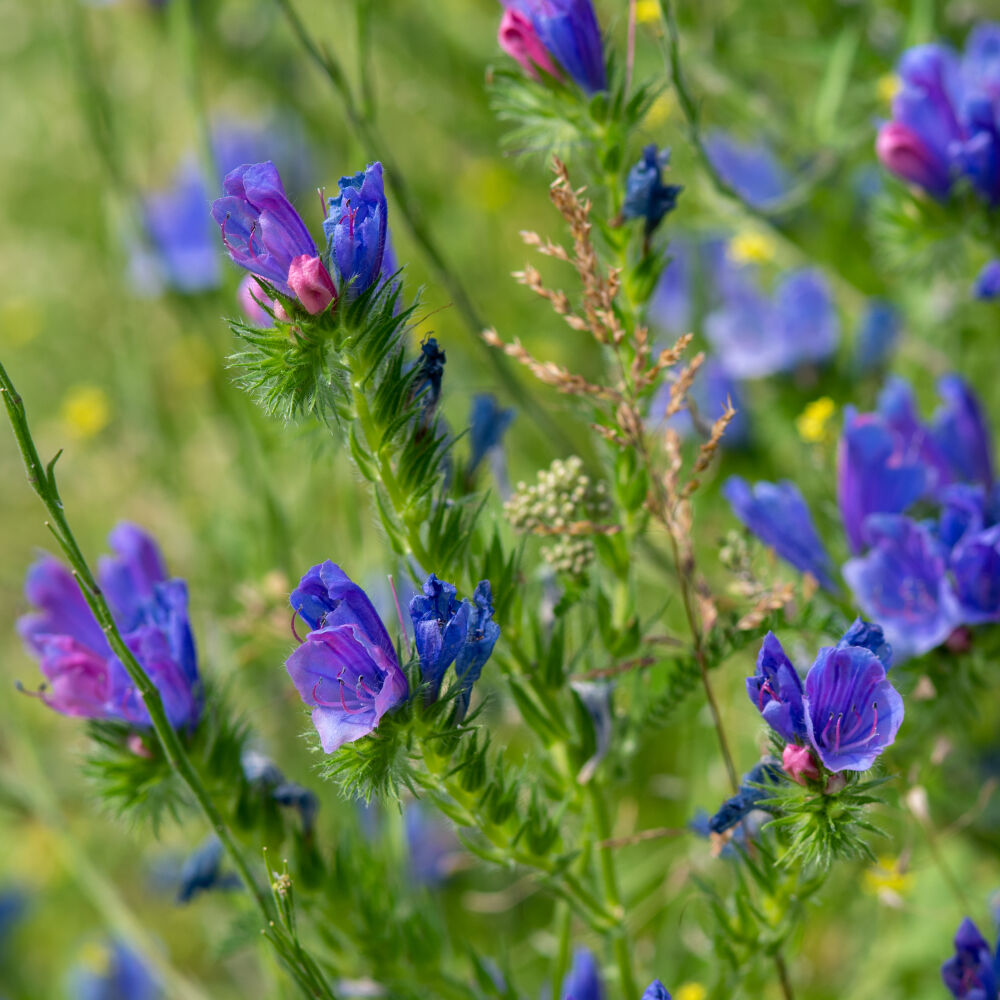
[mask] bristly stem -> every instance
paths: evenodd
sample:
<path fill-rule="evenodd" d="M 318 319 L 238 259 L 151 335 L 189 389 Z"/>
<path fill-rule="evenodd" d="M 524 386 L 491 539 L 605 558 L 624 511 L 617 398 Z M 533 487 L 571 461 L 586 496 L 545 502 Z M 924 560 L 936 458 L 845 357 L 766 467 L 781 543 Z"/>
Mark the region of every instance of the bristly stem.
<path fill-rule="evenodd" d="M 315 971 L 296 959 L 275 924 L 276 913 L 271 899 L 254 877 L 232 833 L 187 754 L 180 737 L 169 721 L 159 692 L 122 637 L 99 585 L 68 524 L 56 482 L 54 467 L 60 452 L 44 467 L 32 437 L 24 405 L 4 367 L 0 363 L 0 391 L 25 467 L 29 482 L 47 510 L 50 519 L 46 523 L 69 562 L 82 594 L 116 655 L 139 692 L 167 761 L 188 788 L 251 895 L 264 922 L 264 934 L 270 940 L 289 971 L 306 995 L 334 1000 L 334 994 L 325 983 L 318 980 Z"/>
<path fill-rule="evenodd" d="M 573 450 L 574 446 L 560 426 L 524 387 L 514 374 L 506 358 L 489 347 L 480 336 L 486 325 L 457 274 L 448 263 L 424 220 L 405 178 L 405 173 L 393 158 L 388 145 L 374 123 L 372 109 L 367 111 L 359 106 L 345 72 L 333 53 L 322 48 L 310 34 L 291 0 L 273 0 L 283 13 L 297 39 L 310 58 L 326 75 L 339 96 L 347 122 L 367 154 L 383 163 L 385 179 L 393 198 L 392 208 L 402 216 L 411 236 L 421 249 L 437 279 L 447 292 L 475 341 L 486 354 L 506 392 L 529 414 L 554 444 L 565 450 Z M 366 100 L 374 101 L 374 92 L 368 92 Z"/>

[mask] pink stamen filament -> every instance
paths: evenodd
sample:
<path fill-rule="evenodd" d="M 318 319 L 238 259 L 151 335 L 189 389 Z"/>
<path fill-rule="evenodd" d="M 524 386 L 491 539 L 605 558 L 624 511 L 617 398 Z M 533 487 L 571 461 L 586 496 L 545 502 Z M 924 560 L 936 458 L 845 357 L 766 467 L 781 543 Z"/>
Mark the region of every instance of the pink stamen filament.
<path fill-rule="evenodd" d="M 324 678 L 320 678 L 313 687 L 312 692 L 312 698 L 316 705 L 320 707 L 331 708 L 338 708 L 337 703 L 324 701 L 318 693 L 319 688 Z M 339 684 L 339 695 L 340 705 L 347 714 L 357 714 L 364 711 L 364 707 L 360 707 L 356 709 L 352 709 L 347 706 L 344 694 L 344 682 L 338 678 Z"/>
<path fill-rule="evenodd" d="M 295 626 L 296 617 L 299 615 L 301 609 L 293 609 L 293 614 L 291 620 L 291 630 L 294 637 L 301 645 L 304 640 L 300 637 L 296 631 Z"/>
<path fill-rule="evenodd" d="M 764 697 L 765 693 L 771 696 L 772 700 L 778 700 L 777 696 L 770 684 L 769 680 L 765 680 L 761 687 L 759 693 L 759 700 L 758 707 L 761 712 L 764 706 Z"/>

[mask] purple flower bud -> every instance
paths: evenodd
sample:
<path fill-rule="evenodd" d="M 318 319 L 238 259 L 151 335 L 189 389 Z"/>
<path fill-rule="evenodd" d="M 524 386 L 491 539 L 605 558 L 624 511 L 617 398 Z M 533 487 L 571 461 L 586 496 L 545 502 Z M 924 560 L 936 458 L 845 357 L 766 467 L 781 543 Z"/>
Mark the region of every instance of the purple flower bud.
<path fill-rule="evenodd" d="M 775 484 L 762 481 L 751 485 L 739 476 L 732 476 L 723 485 L 722 492 L 740 521 L 782 558 L 801 571 L 810 573 L 825 589 L 834 590 L 830 558 L 814 527 L 809 509 L 797 487 L 788 480 Z"/>
<path fill-rule="evenodd" d="M 947 577 L 945 560 L 939 544 L 926 527 L 900 515 L 879 514 L 870 516 L 866 523 L 866 537 L 872 547 L 865 556 L 851 559 L 843 566 L 843 575 L 861 608 L 881 625 L 898 660 L 922 654 L 942 643 L 960 621 L 960 614 Z"/>
<path fill-rule="evenodd" d="M 339 182 L 339 195 L 329 199 L 329 212 L 323 224 L 324 233 L 328 241 L 330 263 L 340 277 L 340 294 L 352 299 L 368 290 L 381 275 L 387 237 L 388 210 L 383 185 L 382 163 L 375 162 L 353 176 L 342 177 Z"/>
<path fill-rule="evenodd" d="M 273 163 L 267 162 L 240 166 L 226 175 L 223 186 L 224 196 L 212 204 L 212 216 L 221 228 L 224 245 L 235 263 L 268 281 L 285 294 L 292 294 L 286 279 L 293 261 L 303 255 L 317 257 L 317 248 L 304 223 L 286 196 L 281 180 Z"/>
<path fill-rule="evenodd" d="M 654 979 L 645 990 L 640 1000 L 671 1000 L 671 995 L 660 979 Z"/>
<path fill-rule="evenodd" d="M 309 313 L 313 315 L 323 312 L 331 302 L 336 302 L 337 292 L 329 272 L 318 256 L 310 257 L 302 255 L 292 261 L 288 274 L 288 284 L 292 291 Z"/>
<path fill-rule="evenodd" d="M 893 651 L 891 645 L 886 641 L 884 631 L 880 625 L 867 622 L 858 616 L 837 644 L 838 648 L 853 646 L 863 647 L 875 654 L 887 671 L 891 668 Z"/>
<path fill-rule="evenodd" d="M 578 948 L 574 953 L 571 969 L 562 983 L 560 994 L 561 1000 L 604 1000 L 605 994 L 596 961 L 592 953 L 587 948 Z"/>
<path fill-rule="evenodd" d="M 774 759 L 769 757 L 757 763 L 749 773 L 743 776 L 737 793 L 724 801 L 719 809 L 708 821 L 708 831 L 712 834 L 723 834 L 744 820 L 765 799 L 769 797 L 768 791 L 757 786 L 777 783 L 780 777 L 780 772 Z"/>
<path fill-rule="evenodd" d="M 806 678 L 804 699 L 809 740 L 825 767 L 834 772 L 846 770 L 863 771 L 871 767 L 884 748 L 892 744 L 903 718 L 903 699 L 887 679 L 884 665 L 871 651 L 862 647 L 847 646 L 821 649 Z"/>
<path fill-rule="evenodd" d="M 644 229 L 646 238 L 650 237 L 665 216 L 675 208 L 682 186 L 662 183 L 662 171 L 669 164 L 670 152 L 668 148 L 659 153 L 656 145 L 652 144 L 644 148 L 642 157 L 630 170 L 627 176 L 625 197 L 621 212 L 622 219 L 643 219 L 645 223 Z"/>
<path fill-rule="evenodd" d="M 463 719 L 467 711 L 473 685 L 479 678 L 485 664 L 490 657 L 500 634 L 500 627 L 493 619 L 494 610 L 490 583 L 484 579 L 478 583 L 472 598 L 465 640 L 459 651 L 455 661 L 455 672 L 461 686 L 456 703 L 456 720 Z"/>
<path fill-rule="evenodd" d="M 530 21 L 538 38 L 550 54 L 567 74 L 586 94 L 590 95 L 608 89 L 600 29 L 591 0 L 501 0 L 505 8 L 517 12 Z"/>
<path fill-rule="evenodd" d="M 532 79 L 539 79 L 538 68 L 557 79 L 563 79 L 563 75 L 553 63 L 546 49 L 537 34 L 530 19 L 519 11 L 514 9 L 506 9 L 503 15 L 498 31 L 498 41 L 502 49 L 519 63 Z"/>
<path fill-rule="evenodd" d="M 973 288 L 973 296 L 977 299 L 983 301 L 994 301 L 1000 297 L 1000 259 L 993 259 L 984 266 L 976 277 Z"/>
<path fill-rule="evenodd" d="M 905 182 L 921 188 L 939 200 L 946 198 L 951 188 L 951 180 L 948 162 L 928 147 L 917 133 L 900 122 L 889 122 L 881 127 L 877 136 L 875 148 L 877 157 L 884 167 Z"/>
<path fill-rule="evenodd" d="M 57 561 L 46 556 L 29 569 L 25 590 L 28 600 L 41 610 L 20 618 L 17 628 L 29 649 L 38 659 L 47 684 L 41 693 L 42 700 L 55 710 L 68 715 L 127 722 L 137 726 L 150 726 L 150 719 L 142 699 L 86 603 L 73 576 Z M 133 525 L 121 524 L 108 537 L 116 556 L 99 560 L 98 580 L 123 639 L 159 691 L 169 721 L 177 728 L 195 725 L 201 713 L 202 691 L 195 647 L 187 613 L 187 590 L 184 581 L 167 579 L 162 556 L 154 540 Z"/>
<path fill-rule="evenodd" d="M 941 974 L 944 984 L 957 1000 L 994 1000 L 998 993 L 998 978 L 992 950 L 975 925 L 969 918 L 965 918 L 959 928 L 954 939 L 955 954 L 942 965 Z"/>
<path fill-rule="evenodd" d="M 935 414 L 932 431 L 934 440 L 949 463 L 956 478 L 966 482 L 977 482 L 989 488 L 993 482 L 992 440 L 980 402 L 971 388 L 961 377 L 952 374 L 943 376 L 938 380 L 937 391 L 945 405 Z"/>
<path fill-rule="evenodd" d="M 746 678 L 746 688 L 749 698 L 772 729 L 788 742 L 792 743 L 804 741 L 807 736 L 802 684 L 797 672 L 785 653 L 779 640 L 769 631 L 764 639 L 758 655 L 755 675 Z"/>
<path fill-rule="evenodd" d="M 415 643 L 421 667 L 421 677 L 430 684 L 429 693 L 430 700 L 435 700 L 439 693 L 445 672 L 454 661 L 466 637 L 471 609 L 468 601 L 458 602 L 456 587 L 452 584 L 441 581 L 432 573 L 423 584 L 423 593 L 411 599 L 409 612 L 414 629 Z"/>

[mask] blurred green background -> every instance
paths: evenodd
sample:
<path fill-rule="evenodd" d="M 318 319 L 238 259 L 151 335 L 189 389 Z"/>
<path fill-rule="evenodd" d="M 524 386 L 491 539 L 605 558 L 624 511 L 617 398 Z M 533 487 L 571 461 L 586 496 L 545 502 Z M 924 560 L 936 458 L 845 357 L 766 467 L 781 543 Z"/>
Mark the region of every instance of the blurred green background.
<path fill-rule="evenodd" d="M 195 294 L 149 293 L 135 273 L 136 206 L 145 193 L 165 188 L 184 159 L 200 156 L 199 118 L 299 133 L 273 155 L 304 173 L 294 200 L 316 235 L 322 222 L 314 192 L 368 162 L 329 83 L 304 57 L 275 4 L 261 0 L 198 0 L 190 24 L 168 5 L 5 0 L 0 5 L 0 356 L 25 398 L 43 456 L 65 448 L 59 467 L 63 498 L 86 553 L 95 557 L 116 520 L 135 520 L 161 539 L 172 572 L 188 579 L 203 671 L 223 683 L 282 769 L 321 794 L 321 825 L 332 836 L 345 806 L 311 774 L 302 709 L 285 676 L 288 586 L 311 564 L 332 557 L 360 581 L 377 581 L 395 567 L 346 457 L 315 430 L 272 425 L 233 384 L 225 359 L 235 346 L 223 317 L 235 312 L 239 276 L 218 247 L 220 287 Z M 807 382 L 774 379 L 751 387 L 754 449 L 726 457 L 698 504 L 698 544 L 710 564 L 723 534 L 735 525 L 714 489 L 723 472 L 796 478 L 814 503 L 831 547 L 842 554 L 833 501 L 833 418 L 811 441 L 801 439 L 794 420 L 813 399 L 870 405 L 880 380 L 850 376 L 851 338 L 867 295 L 887 295 L 904 310 L 906 331 L 896 366 L 927 395 L 934 374 L 954 366 L 975 383 L 997 419 L 995 307 L 966 304 L 971 270 L 917 283 L 887 269 L 858 181 L 874 168 L 874 122 L 886 112 L 894 61 L 905 45 L 944 35 L 959 41 L 974 20 L 1000 12 L 986 3 L 705 0 L 678 4 L 690 78 L 708 123 L 770 141 L 788 169 L 822 177 L 776 230 L 716 196 L 691 155 L 673 96 L 666 89 L 651 113 L 648 140 L 673 147 L 672 178 L 686 187 L 667 234 L 728 233 L 769 273 L 814 262 L 831 277 L 842 322 L 841 364 Z M 292 995 L 263 949 L 232 946 L 232 896 L 206 895 L 181 908 L 157 879 L 157 866 L 182 856 L 202 839 L 199 825 L 131 830 L 102 811 L 80 769 L 87 749 L 82 726 L 15 692 L 15 680 L 36 687 L 37 671 L 13 632 L 26 566 L 50 541 L 7 432 L 0 433 L 0 677 L 0 884 L 23 891 L 26 908 L 0 955 L 0 996 L 62 999 L 72 965 L 100 960 L 95 950 L 107 933 L 119 934 L 160 965 L 172 998 Z M 495 0 L 384 0 L 370 4 L 371 74 L 379 124 L 430 228 L 487 323 L 539 356 L 595 372 L 601 358 L 509 278 L 525 259 L 519 229 L 560 236 L 544 163 L 503 155 L 485 83 L 489 65 L 500 61 Z M 883 815 L 885 871 L 843 866 L 818 900 L 792 961 L 800 997 L 810 1000 L 899 1000 L 943 995 L 937 972 L 961 915 L 918 825 L 907 819 L 895 783 Z M 707 997 L 715 978 L 706 907 L 692 877 L 729 878 L 704 841 L 686 836 L 623 849 L 621 863 L 642 977 L 661 976 L 682 1000 Z M 625 730 L 638 746 L 616 804 L 615 833 L 685 824 L 697 807 L 714 811 L 726 788 L 708 717 L 695 698 L 659 732 Z M 546 902 L 493 873 L 466 866 L 442 888 L 451 931 L 488 955 L 499 940 L 523 986 L 537 992 L 555 944 Z M 448 353 L 443 410 L 454 429 L 464 428 L 472 394 L 492 390 L 509 404 L 493 366 L 390 206 L 390 221 L 408 289 L 425 288 L 416 339 L 433 331 Z M 928 763 L 935 732 L 921 726 L 921 745 L 901 750 L 944 825 L 972 809 L 983 780 L 975 763 L 996 737 L 995 683 L 965 719 L 946 719 L 956 751 L 941 767 Z M 988 894 L 998 883 L 997 835 L 988 810 L 962 835 L 943 829 L 936 844 L 985 928 Z M 303 21 L 357 75 L 356 6 L 344 0 L 299 0 Z M 742 693 L 752 651 L 718 678 L 723 710 L 745 770 L 756 760 L 760 722 Z M 506 443 L 514 482 L 565 454 L 534 420 L 521 414 Z M 637 78 L 663 73 L 654 3 L 638 0 Z M 523 381 L 587 458 L 586 425 L 563 398 Z M 597 2 L 605 30 L 618 48 L 624 46 L 626 3 Z M 764 979 L 745 983 L 741 996 L 767 996 L 775 987 Z"/>

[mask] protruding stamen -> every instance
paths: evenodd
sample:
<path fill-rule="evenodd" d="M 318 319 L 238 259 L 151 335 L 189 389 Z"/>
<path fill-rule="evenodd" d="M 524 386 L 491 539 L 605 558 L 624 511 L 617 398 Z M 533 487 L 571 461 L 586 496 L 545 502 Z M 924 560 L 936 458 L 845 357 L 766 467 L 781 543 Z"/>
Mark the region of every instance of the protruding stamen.
<path fill-rule="evenodd" d="M 292 633 L 294 637 L 299 643 L 301 645 L 304 640 L 300 637 L 296 631 L 295 626 L 296 617 L 300 614 L 301 608 L 294 609 L 290 624 Z"/>

